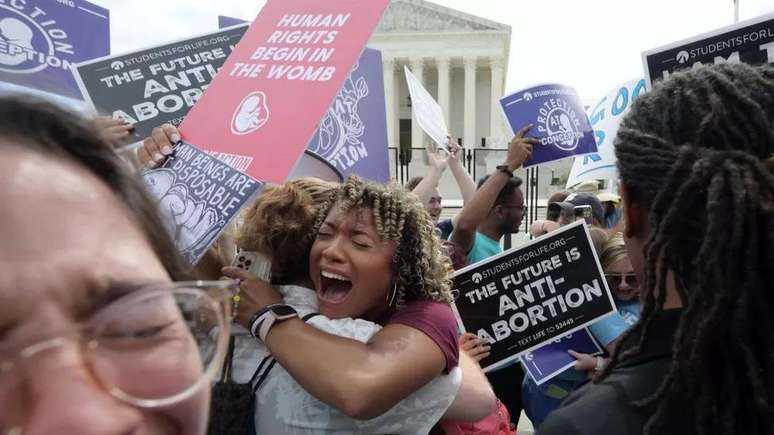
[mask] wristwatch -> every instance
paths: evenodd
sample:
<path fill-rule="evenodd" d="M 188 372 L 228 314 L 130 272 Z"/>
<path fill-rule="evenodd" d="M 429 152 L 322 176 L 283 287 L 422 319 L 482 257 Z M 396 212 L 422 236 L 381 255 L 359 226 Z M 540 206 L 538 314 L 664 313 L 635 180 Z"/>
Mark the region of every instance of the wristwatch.
<path fill-rule="evenodd" d="M 509 176 L 511 178 L 514 176 L 513 171 L 506 165 L 498 165 L 500 166 L 496 166 L 496 170 L 500 172 L 502 172 Z"/>
<path fill-rule="evenodd" d="M 249 330 L 254 337 L 264 342 L 271 327 L 276 323 L 299 316 L 296 310 L 290 306 L 285 304 L 271 304 L 256 312 L 251 319 L 249 325 Z"/>

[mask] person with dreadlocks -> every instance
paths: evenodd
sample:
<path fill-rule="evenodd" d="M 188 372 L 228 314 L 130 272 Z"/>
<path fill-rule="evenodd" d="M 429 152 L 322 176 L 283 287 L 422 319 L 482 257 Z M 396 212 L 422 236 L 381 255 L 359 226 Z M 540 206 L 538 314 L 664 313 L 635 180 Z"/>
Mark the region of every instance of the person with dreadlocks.
<path fill-rule="evenodd" d="M 754 67 L 738 63 L 702 67 L 673 75 L 636 101 L 622 123 L 615 143 L 626 222 L 625 238 L 633 268 L 641 280 L 641 321 L 624 335 L 609 364 L 595 380 L 572 394 L 541 426 L 538 435 L 569 434 L 774 434 L 774 295 L 771 290 L 774 279 L 774 140 L 774 67 Z"/>

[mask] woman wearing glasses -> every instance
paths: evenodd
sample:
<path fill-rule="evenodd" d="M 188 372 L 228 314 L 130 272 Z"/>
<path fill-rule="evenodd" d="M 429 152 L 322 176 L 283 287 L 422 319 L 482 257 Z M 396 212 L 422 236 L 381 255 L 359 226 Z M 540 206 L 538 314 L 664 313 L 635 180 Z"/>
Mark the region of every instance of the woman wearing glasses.
<path fill-rule="evenodd" d="M 219 291 L 226 296 L 231 283 L 174 283 L 186 277 L 175 251 L 141 186 L 87 121 L 54 106 L 37 100 L 2 97 L 0 101 L 0 264 L 0 433 L 17 435 L 68 434 L 203 434 L 206 428 L 211 379 L 225 353 L 228 331 L 226 304 L 207 294 Z"/>

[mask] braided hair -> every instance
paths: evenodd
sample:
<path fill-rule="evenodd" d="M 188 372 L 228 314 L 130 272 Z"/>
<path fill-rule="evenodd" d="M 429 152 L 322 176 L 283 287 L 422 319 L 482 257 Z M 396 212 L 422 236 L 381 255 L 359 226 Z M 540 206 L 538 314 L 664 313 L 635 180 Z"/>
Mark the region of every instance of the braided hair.
<path fill-rule="evenodd" d="M 617 348 L 608 367 L 597 380 L 603 379 L 618 362 L 641 352 L 653 319 L 664 307 L 668 272 L 672 273 L 684 308 L 674 335 L 671 365 L 655 395 L 635 404 L 649 410 L 645 433 L 664 433 L 677 426 L 695 434 L 758 434 L 774 432 L 774 255 L 774 99 L 774 68 L 729 64 L 704 67 L 673 75 L 639 98 L 621 124 L 615 145 L 621 179 L 633 203 L 649 208 L 650 235 L 644 249 L 643 309 L 640 324 L 621 340 L 634 339 L 635 346 Z"/>

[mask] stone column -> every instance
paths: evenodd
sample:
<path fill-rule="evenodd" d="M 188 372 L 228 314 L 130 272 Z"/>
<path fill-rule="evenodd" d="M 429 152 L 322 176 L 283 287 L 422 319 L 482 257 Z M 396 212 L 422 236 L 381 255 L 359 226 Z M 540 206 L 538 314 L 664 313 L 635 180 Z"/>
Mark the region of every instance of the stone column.
<path fill-rule="evenodd" d="M 414 114 L 413 101 L 412 104 L 412 147 L 417 148 L 424 148 L 424 133 L 418 124 L 416 117 Z M 410 67 L 413 74 L 424 87 L 424 60 L 421 58 L 410 58 Z"/>
<path fill-rule="evenodd" d="M 499 103 L 499 99 L 503 96 L 503 87 L 504 63 L 502 58 L 490 58 L 491 76 L 491 97 L 490 120 L 490 136 L 494 138 L 498 138 L 504 135 L 503 120 Z"/>
<path fill-rule="evenodd" d="M 438 74 L 438 102 L 442 109 L 444 114 L 444 120 L 448 128 L 451 129 L 450 122 L 450 65 L 451 61 L 449 57 L 440 57 L 436 59 Z"/>
<path fill-rule="evenodd" d="M 385 56 L 383 59 L 383 71 L 384 83 L 385 103 L 388 140 L 389 146 L 398 146 L 396 132 L 396 113 L 394 91 L 395 93 L 394 78 L 394 72 L 395 62 L 393 58 Z"/>
<path fill-rule="evenodd" d="M 476 69 L 477 57 L 469 57 L 464 59 L 465 80 L 464 95 L 464 146 L 470 149 L 477 146 L 476 127 Z"/>

